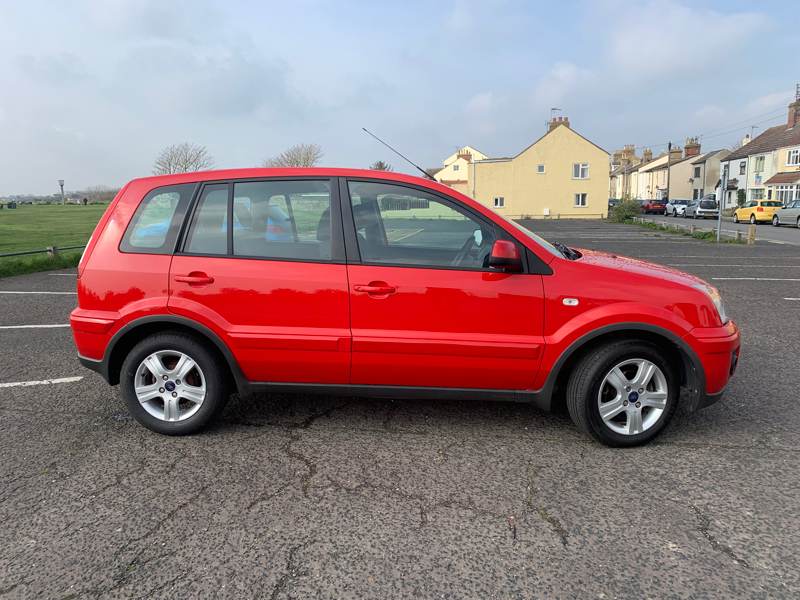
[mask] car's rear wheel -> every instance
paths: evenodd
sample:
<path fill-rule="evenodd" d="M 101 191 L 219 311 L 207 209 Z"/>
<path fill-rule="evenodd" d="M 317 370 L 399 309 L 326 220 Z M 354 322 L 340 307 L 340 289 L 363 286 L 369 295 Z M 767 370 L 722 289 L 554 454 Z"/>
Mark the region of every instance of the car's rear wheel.
<path fill-rule="evenodd" d="M 800 218 L 799 216 L 796 223 L 796 226 L 799 230 L 800 228 Z"/>
<path fill-rule="evenodd" d="M 756 224 L 756 218 L 754 214 L 751 214 L 749 221 L 750 224 Z"/>
<path fill-rule="evenodd" d="M 772 218 L 772 225 L 776 227 L 780 226 L 780 223 L 778 215 L 774 215 Z"/>
<path fill-rule="evenodd" d="M 199 341 L 192 337 L 178 333 L 163 333 L 146 338 L 133 347 L 123 363 L 120 378 L 121 391 L 131 413 L 138 422 L 155 432 L 171 435 L 191 434 L 203 428 L 224 406 L 228 396 L 224 372 L 220 368 L 218 359 Z"/>
<path fill-rule="evenodd" d="M 590 434 L 599 441 L 610 446 L 634 446 L 648 442 L 660 432 L 675 412 L 679 394 L 679 381 L 673 365 L 665 359 L 663 351 L 652 343 L 641 341 L 619 341 L 602 346 L 591 351 L 576 365 L 570 377 L 566 392 L 567 408 L 572 419 L 579 428 Z"/>
<path fill-rule="evenodd" d="M 736 211 L 734 211 L 733 216 L 733 222 L 735 223 L 739 223 L 738 214 Z"/>

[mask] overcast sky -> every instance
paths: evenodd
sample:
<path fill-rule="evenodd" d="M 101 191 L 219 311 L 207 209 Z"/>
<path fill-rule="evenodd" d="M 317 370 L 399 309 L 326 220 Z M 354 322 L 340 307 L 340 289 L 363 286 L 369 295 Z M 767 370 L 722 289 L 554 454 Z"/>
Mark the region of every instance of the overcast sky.
<path fill-rule="evenodd" d="M 150 174 L 155 156 L 164 145 L 185 141 L 206 145 L 218 167 L 251 167 L 297 141 L 321 144 L 326 166 L 364 167 L 380 158 L 403 170 L 409 169 L 360 130 L 365 125 L 425 166 L 435 166 L 459 145 L 471 144 L 490 156 L 512 155 L 541 135 L 551 107 L 561 108 L 576 130 L 610 151 L 626 143 L 651 146 L 658 153 L 669 138 L 682 145 L 686 135 L 703 134 L 704 150 L 731 145 L 755 124 L 762 130 L 783 120 L 798 78 L 798 11 L 794 2 L 615 1 L 505 2 L 501 1 L 373 2 L 285 2 L 126 0 L 50 2 L 0 0 L 0 194 L 54 192 L 61 177 L 69 190 L 97 184 L 119 186 L 131 178 Z"/>

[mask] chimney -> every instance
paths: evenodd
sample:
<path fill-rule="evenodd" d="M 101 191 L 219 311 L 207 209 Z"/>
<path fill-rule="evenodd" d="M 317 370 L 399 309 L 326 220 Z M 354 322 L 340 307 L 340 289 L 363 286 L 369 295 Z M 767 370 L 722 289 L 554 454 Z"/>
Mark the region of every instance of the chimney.
<path fill-rule="evenodd" d="M 800 98 L 798 98 L 788 106 L 788 114 L 787 127 L 792 128 L 800 122 Z"/>
<path fill-rule="evenodd" d="M 646 163 L 652 161 L 653 155 L 651 148 L 647 148 L 643 150 L 642 159 L 643 163 Z"/>
<path fill-rule="evenodd" d="M 698 156 L 700 153 L 701 146 L 699 142 L 698 143 L 698 138 L 694 137 L 695 138 L 687 138 L 684 148 L 684 157 Z"/>
<path fill-rule="evenodd" d="M 669 155 L 669 163 L 673 163 L 681 160 L 683 154 L 680 147 L 675 146 L 670 150 Z"/>
<path fill-rule="evenodd" d="M 557 126 L 563 125 L 568 128 L 570 127 L 569 118 L 562 116 L 556 116 L 551 119 L 548 123 L 548 133 L 554 130 Z"/>
<path fill-rule="evenodd" d="M 465 160 L 467 161 L 465 162 L 471 163 L 472 161 L 472 155 L 466 148 L 462 148 L 457 154 L 457 158 L 461 158 Z"/>

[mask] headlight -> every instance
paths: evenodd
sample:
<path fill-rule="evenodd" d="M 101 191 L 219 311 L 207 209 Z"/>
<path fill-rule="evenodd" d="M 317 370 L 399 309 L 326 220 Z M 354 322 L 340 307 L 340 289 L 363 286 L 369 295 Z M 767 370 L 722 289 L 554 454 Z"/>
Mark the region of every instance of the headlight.
<path fill-rule="evenodd" d="M 706 293 L 706 294 L 712 302 L 716 309 L 721 322 L 724 326 L 729 320 L 727 315 L 724 303 L 718 290 L 713 286 L 706 284 L 698 284 L 696 287 Z"/>

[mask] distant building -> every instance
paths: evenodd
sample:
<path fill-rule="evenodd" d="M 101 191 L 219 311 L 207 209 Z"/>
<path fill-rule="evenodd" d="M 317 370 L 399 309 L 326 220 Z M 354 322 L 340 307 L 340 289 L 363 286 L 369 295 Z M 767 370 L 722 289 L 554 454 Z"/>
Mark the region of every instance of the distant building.
<path fill-rule="evenodd" d="M 635 154 L 635 147 L 632 145 L 625 145 L 622 149 L 614 152 L 611 159 L 611 168 L 610 179 L 609 198 L 622 199 L 630 196 L 631 190 L 630 181 L 632 173 L 638 165 L 642 163 L 642 159 Z"/>
<path fill-rule="evenodd" d="M 549 121 L 546 134 L 512 157 L 482 159 L 472 162 L 469 177 L 471 185 L 468 195 L 502 214 L 515 217 L 603 217 L 607 215 L 609 185 L 609 153 L 572 129 L 567 117 L 557 117 Z"/>
<path fill-rule="evenodd" d="M 443 162 L 443 167 L 432 173 L 433 169 L 427 171 L 438 181 L 453 188 L 462 193 L 467 194 L 471 188 L 470 181 L 470 166 L 474 161 L 486 159 L 488 157 L 471 146 L 464 146 L 446 158 Z"/>
<path fill-rule="evenodd" d="M 721 169 L 727 168 L 729 182 L 723 200 L 725 208 L 736 206 L 738 202 L 739 191 L 743 192 L 745 201 L 764 199 L 779 199 L 784 203 L 800 198 L 800 96 L 789 105 L 786 122 L 766 130 L 751 141 L 730 153 L 721 163 Z"/>

